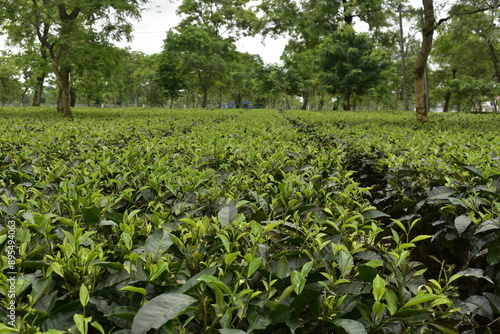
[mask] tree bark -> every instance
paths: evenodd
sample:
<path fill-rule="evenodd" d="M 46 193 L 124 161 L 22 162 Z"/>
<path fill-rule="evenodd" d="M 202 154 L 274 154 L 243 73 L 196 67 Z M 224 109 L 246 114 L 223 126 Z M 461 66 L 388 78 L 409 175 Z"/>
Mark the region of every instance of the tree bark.
<path fill-rule="evenodd" d="M 307 93 L 303 93 L 303 104 L 302 102 L 301 110 L 307 110 L 308 104 L 308 95 Z"/>
<path fill-rule="evenodd" d="M 433 36 L 435 28 L 435 18 L 433 0 L 422 0 L 423 4 L 422 44 L 416 61 L 414 67 L 415 92 L 416 108 L 416 119 L 422 123 L 428 122 L 428 115 L 429 107 L 427 104 L 426 79 L 426 68 L 429 55 L 432 49 Z"/>
<path fill-rule="evenodd" d="M 70 72 L 68 68 L 63 65 L 60 69 L 56 61 L 53 61 L 52 64 L 53 70 L 56 77 L 59 89 L 58 111 L 68 117 L 72 117 L 72 111 L 70 105 L 70 87 L 69 74 Z"/>
<path fill-rule="evenodd" d="M 491 59 L 492 60 L 495 72 L 495 76 L 498 84 L 499 82 L 500 84 L 500 66 L 498 57 L 496 53 L 495 46 L 492 41 L 489 41 L 488 44 L 489 51 Z"/>
<path fill-rule="evenodd" d="M 443 109 L 443 112 L 449 112 L 449 109 L 451 97 L 451 91 L 448 91 L 445 96 L 445 101 Z M 456 77 L 457 69 L 452 69 L 452 79 L 455 79 Z"/>
<path fill-rule="evenodd" d="M 73 87 L 71 87 L 70 90 L 70 107 L 75 107 L 77 99 L 76 89 Z"/>
<path fill-rule="evenodd" d="M 347 89 L 344 95 L 344 101 L 343 110 L 346 111 L 350 111 L 351 109 L 351 90 L 349 89 Z"/>
<path fill-rule="evenodd" d="M 42 102 L 42 99 L 43 89 L 45 77 L 44 75 L 41 75 L 37 77 L 35 86 L 34 95 L 33 99 L 32 106 L 40 106 Z"/>
<path fill-rule="evenodd" d="M 206 108 L 207 107 L 208 95 L 208 90 L 207 88 L 203 88 L 202 104 L 201 106 L 202 108 Z"/>

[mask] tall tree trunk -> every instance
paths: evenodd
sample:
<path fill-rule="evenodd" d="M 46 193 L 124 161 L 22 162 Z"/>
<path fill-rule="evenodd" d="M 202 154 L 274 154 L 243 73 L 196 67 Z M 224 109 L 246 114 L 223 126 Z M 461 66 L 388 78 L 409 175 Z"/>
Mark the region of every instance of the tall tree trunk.
<path fill-rule="evenodd" d="M 301 110 L 307 110 L 308 104 L 308 95 L 307 93 L 303 93 L 303 104 L 302 102 Z"/>
<path fill-rule="evenodd" d="M 42 99 L 43 89 L 45 77 L 44 75 L 41 75 L 37 77 L 35 86 L 34 95 L 33 99 L 32 106 L 40 106 L 42 102 Z"/>
<path fill-rule="evenodd" d="M 403 24 L 402 15 L 402 5 L 400 4 L 398 9 L 399 15 L 399 24 L 400 36 L 399 38 L 400 48 L 402 67 L 402 85 L 404 105 L 404 111 L 409 111 L 409 107 L 407 90 L 407 86 L 406 63 L 406 59 L 404 44 Z M 396 110 L 397 108 L 397 104 L 399 103 L 396 103 Z"/>
<path fill-rule="evenodd" d="M 55 73 L 59 89 L 58 111 L 65 115 L 63 116 L 72 117 L 72 111 L 70 105 L 70 92 L 69 69 L 65 67 L 59 68 L 55 62 L 53 62 L 52 65 L 54 73 Z"/>
<path fill-rule="evenodd" d="M 208 95 L 208 90 L 207 88 L 203 88 L 202 105 L 202 106 L 200 107 L 205 108 L 207 107 Z"/>
<path fill-rule="evenodd" d="M 321 111 L 322 111 L 325 103 L 324 94 L 325 93 L 321 93 L 320 95 L 319 93 L 319 99 L 318 110 Z"/>
<path fill-rule="evenodd" d="M 451 98 L 451 91 L 448 91 L 445 96 L 445 104 L 444 102 L 443 112 L 447 112 L 449 111 L 449 107 Z M 456 77 L 457 70 L 456 69 L 452 69 L 452 78 L 455 79 Z"/>
<path fill-rule="evenodd" d="M 71 87 L 70 90 L 70 107 L 74 108 L 76 104 L 77 97 L 76 90 L 74 87 Z"/>
<path fill-rule="evenodd" d="M 351 93 L 350 89 L 347 89 L 344 96 L 344 101 L 343 110 L 348 111 L 352 110 L 351 109 Z"/>
<path fill-rule="evenodd" d="M 423 123 L 428 122 L 428 115 L 429 107 L 427 104 L 426 79 L 426 68 L 429 55 L 432 49 L 433 36 L 435 28 L 435 18 L 433 0 L 422 0 L 423 4 L 422 42 L 420 50 L 416 61 L 414 67 L 415 92 L 416 108 L 416 114 L 417 120 Z"/>
<path fill-rule="evenodd" d="M 236 109 L 240 109 L 242 104 L 242 96 L 239 91 L 238 92 L 235 99 L 235 107 Z"/>
<path fill-rule="evenodd" d="M 494 66 L 496 81 L 497 79 L 497 83 L 500 83 L 500 66 L 498 57 L 496 53 L 495 46 L 492 41 L 489 41 L 488 44 L 490 56 Z"/>

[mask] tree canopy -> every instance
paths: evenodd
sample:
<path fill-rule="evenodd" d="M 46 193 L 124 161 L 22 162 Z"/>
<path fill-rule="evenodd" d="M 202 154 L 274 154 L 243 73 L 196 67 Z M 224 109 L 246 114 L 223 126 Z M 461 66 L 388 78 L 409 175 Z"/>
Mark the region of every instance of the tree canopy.
<path fill-rule="evenodd" d="M 3 93 L 2 102 L 39 105 L 44 102 L 58 100 L 58 110 L 70 117 L 74 103 L 90 105 L 128 105 L 220 107 L 229 105 L 239 107 L 251 105 L 284 108 L 321 109 L 398 108 L 409 86 L 415 90 L 404 102 L 415 107 L 419 121 L 426 122 L 429 108 L 443 106 L 444 110 L 481 110 L 487 100 L 496 108 L 500 78 L 498 1 L 460 0 L 445 3 L 439 0 L 422 0 L 421 8 L 412 8 L 407 0 L 345 0 L 325 1 L 259 0 L 183 0 L 176 9 L 181 22 L 167 32 L 161 54 L 147 55 L 114 46 L 111 42 L 132 36 L 131 18 L 139 18 L 148 0 L 120 0 L 65 2 L 50 0 L 35 0 L 26 3 L 20 0 L 0 0 L 0 29 L 8 38 L 9 45 L 21 47 L 19 55 L 5 54 L 9 61 L 3 75 Z M 288 41 L 279 64 L 265 64 L 258 56 L 238 51 L 236 44 L 243 36 L 286 37 Z M 403 78 L 413 78 L 413 84 Z M 406 70 L 413 67 L 413 74 Z"/>

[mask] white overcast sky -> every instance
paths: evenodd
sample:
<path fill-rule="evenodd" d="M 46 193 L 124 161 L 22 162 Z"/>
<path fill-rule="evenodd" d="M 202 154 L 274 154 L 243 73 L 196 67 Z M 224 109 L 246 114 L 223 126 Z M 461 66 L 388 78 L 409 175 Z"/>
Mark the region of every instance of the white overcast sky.
<path fill-rule="evenodd" d="M 152 0 L 143 13 L 141 21 L 134 21 L 134 38 L 131 43 L 123 42 L 116 43 L 121 47 L 129 47 L 135 51 L 140 51 L 149 54 L 157 53 L 162 50 L 163 42 L 167 31 L 178 24 L 180 20 L 176 13 L 176 8 L 182 0 Z M 236 44 L 239 51 L 255 54 L 260 54 L 263 60 L 267 63 L 274 63 L 278 62 L 286 43 L 284 38 L 276 40 L 268 38 L 263 41 L 261 37 L 252 38 L 248 37 L 240 39 Z M 417 8 L 422 6 L 422 0 L 410 0 L 410 3 Z M 3 49 L 7 48 L 3 44 L 4 38 L 0 35 L 0 47 Z"/>

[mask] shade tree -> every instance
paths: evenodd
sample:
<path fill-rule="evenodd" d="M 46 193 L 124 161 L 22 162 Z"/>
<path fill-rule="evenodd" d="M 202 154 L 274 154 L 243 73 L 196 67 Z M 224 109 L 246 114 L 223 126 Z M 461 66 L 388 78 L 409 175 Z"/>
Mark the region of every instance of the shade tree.
<path fill-rule="evenodd" d="M 228 67 L 228 63 L 233 56 L 235 47 L 232 39 L 222 37 L 212 34 L 204 29 L 193 26 L 188 26 L 177 31 L 172 29 L 168 31 L 160 57 L 163 62 L 168 64 L 171 60 L 175 59 L 178 63 L 178 67 L 163 68 L 166 71 L 159 71 L 159 76 L 160 84 L 164 87 L 173 79 L 178 80 L 179 76 L 172 77 L 174 71 L 178 71 L 179 75 L 186 76 L 193 76 L 197 88 L 202 95 L 201 102 L 201 107 L 206 109 L 210 90 L 214 87 L 216 82 L 224 78 L 227 73 Z M 173 90 L 180 91 L 182 83 L 177 81 L 178 86 L 173 87 Z"/>
<path fill-rule="evenodd" d="M 364 33 L 356 33 L 354 29 L 350 25 L 346 25 L 322 43 L 319 63 L 322 71 L 322 80 L 327 90 L 331 93 L 337 95 L 342 102 L 344 110 L 351 110 L 351 106 L 352 98 L 357 95 L 363 95 L 376 86 L 381 79 L 381 73 L 389 64 L 386 60 L 386 54 L 383 50 L 376 48 L 372 40 L 368 34 Z"/>
<path fill-rule="evenodd" d="M 12 100 L 17 99 L 21 97 L 22 86 L 18 76 L 19 71 L 12 56 L 4 53 L 5 54 L 0 55 L 0 102 L 3 107 Z"/>
<path fill-rule="evenodd" d="M 35 0 L 28 2 L 20 0 L 0 0 L 2 28 L 7 32 L 10 39 L 14 42 L 23 40 L 22 36 L 29 36 L 32 40 L 35 35 L 42 48 L 46 51 L 60 91 L 59 111 L 68 116 L 72 115 L 70 104 L 71 74 L 75 67 L 85 62 L 86 55 L 88 48 L 92 46 L 91 41 L 119 40 L 123 37 L 130 37 L 132 29 L 128 18 L 139 18 L 142 5 L 146 4 L 149 0 L 85 0 L 77 2 L 63 2 L 56 0 Z M 19 43 L 19 47 L 23 47 L 23 43 Z"/>

